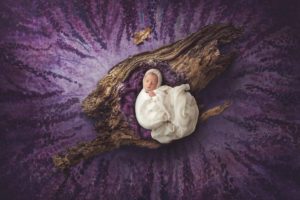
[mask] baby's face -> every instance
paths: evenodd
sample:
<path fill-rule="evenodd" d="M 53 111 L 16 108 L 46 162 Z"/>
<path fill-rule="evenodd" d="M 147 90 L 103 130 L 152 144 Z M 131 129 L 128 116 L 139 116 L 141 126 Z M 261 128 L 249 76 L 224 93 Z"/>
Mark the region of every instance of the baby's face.
<path fill-rule="evenodd" d="M 143 88 L 147 91 L 151 91 L 155 89 L 156 89 L 158 83 L 158 79 L 156 75 L 152 74 L 147 74 L 144 79 L 143 82 Z"/>

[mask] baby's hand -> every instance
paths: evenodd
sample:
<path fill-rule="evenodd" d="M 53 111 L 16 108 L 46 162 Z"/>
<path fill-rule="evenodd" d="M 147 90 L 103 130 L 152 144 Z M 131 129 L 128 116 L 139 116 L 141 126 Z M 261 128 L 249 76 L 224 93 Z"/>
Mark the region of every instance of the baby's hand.
<path fill-rule="evenodd" d="M 155 91 L 150 91 L 148 92 L 150 97 L 156 96 L 157 95 L 153 92 Z"/>

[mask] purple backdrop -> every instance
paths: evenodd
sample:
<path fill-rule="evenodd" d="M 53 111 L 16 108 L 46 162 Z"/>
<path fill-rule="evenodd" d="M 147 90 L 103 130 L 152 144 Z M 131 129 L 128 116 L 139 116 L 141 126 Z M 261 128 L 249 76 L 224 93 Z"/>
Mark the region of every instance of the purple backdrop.
<path fill-rule="evenodd" d="M 17 0 L 13 1 L 1 1 L 0 6 L 0 154 L 0 199 L 26 199 L 189 199 L 300 199 L 299 115 L 300 90 L 299 63 L 300 31 L 299 3 L 295 1 L 237 1 L 232 0 L 148 1 L 95 1 L 78 0 L 76 1 Z M 92 123 L 83 113 L 80 106 L 81 101 L 95 88 L 97 81 L 103 77 L 112 66 L 131 55 L 145 51 L 149 51 L 183 38 L 209 23 L 230 22 L 245 29 L 243 36 L 232 46 L 241 53 L 233 65 L 219 78 L 197 96 L 207 108 L 217 105 L 228 99 L 233 101 L 232 106 L 221 115 L 210 119 L 199 127 L 197 132 L 189 137 L 157 150 L 149 150 L 130 147 L 99 155 L 72 168 L 69 172 L 64 174 L 53 167 L 50 156 L 82 141 L 90 140 L 96 136 Z M 154 30 L 151 39 L 140 46 L 135 46 L 131 39 L 132 33 L 150 25 Z"/>

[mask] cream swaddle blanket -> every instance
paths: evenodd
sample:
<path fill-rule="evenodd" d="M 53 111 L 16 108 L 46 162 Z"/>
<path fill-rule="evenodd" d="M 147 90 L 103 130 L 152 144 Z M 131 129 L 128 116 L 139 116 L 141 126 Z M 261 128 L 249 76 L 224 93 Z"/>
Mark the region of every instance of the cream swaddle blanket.
<path fill-rule="evenodd" d="M 197 104 L 195 98 L 187 91 L 191 88 L 188 84 L 184 84 L 173 88 L 169 86 L 161 86 L 154 90 L 156 95 L 151 98 L 144 88 L 142 89 L 138 96 L 136 100 L 135 107 L 136 116 L 139 124 L 146 129 L 151 129 L 151 137 L 161 143 L 168 143 L 175 140 L 185 137 L 191 134 L 195 129 L 198 120 L 199 112 Z"/>

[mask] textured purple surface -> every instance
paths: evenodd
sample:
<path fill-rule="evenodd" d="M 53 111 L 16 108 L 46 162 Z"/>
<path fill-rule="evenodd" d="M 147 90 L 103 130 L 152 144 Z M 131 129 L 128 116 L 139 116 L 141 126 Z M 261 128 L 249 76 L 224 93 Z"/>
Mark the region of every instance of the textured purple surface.
<path fill-rule="evenodd" d="M 295 1 L 235 1 L 231 0 L 199 1 L 99 1 L 26 1 L 17 0 L 0 2 L 0 112 L 0 199 L 206 199 L 300 199 L 299 114 L 300 107 L 299 46 L 299 3 Z M 219 104 L 230 98 L 234 103 L 227 111 L 201 125 L 196 133 L 180 141 L 157 150 L 148 150 L 136 148 L 126 148 L 97 156 L 74 167 L 66 174 L 56 170 L 51 163 L 51 155 L 82 141 L 90 140 L 96 135 L 90 120 L 85 117 L 80 107 L 81 100 L 96 86 L 96 82 L 114 65 L 129 56 L 140 52 L 152 50 L 182 38 L 210 23 L 230 22 L 245 29 L 243 37 L 232 46 L 241 53 L 230 68 L 199 95 L 203 104 L 209 107 Z M 154 30 L 151 39 L 141 46 L 135 46 L 131 40 L 131 34 L 147 26 L 151 26 Z"/>

